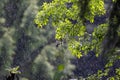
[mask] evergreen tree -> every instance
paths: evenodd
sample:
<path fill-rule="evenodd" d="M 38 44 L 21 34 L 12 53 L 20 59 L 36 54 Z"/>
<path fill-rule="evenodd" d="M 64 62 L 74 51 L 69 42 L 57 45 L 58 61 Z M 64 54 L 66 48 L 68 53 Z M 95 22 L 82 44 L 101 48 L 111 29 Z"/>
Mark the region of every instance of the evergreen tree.
<path fill-rule="evenodd" d="M 53 78 L 56 72 L 58 66 L 61 64 L 67 64 L 71 65 L 70 61 L 69 63 L 68 63 L 63 60 L 60 64 L 59 64 L 56 63 L 57 57 L 64 55 L 64 50 L 62 54 L 58 53 L 63 49 L 59 50 L 56 50 L 55 46 L 56 40 L 52 37 L 54 37 L 54 29 L 50 26 L 52 25 L 46 25 L 50 27 L 46 27 L 43 29 L 39 30 L 37 26 L 34 22 L 34 18 L 40 8 L 39 6 L 42 5 L 38 3 L 42 3 L 45 1 L 43 0 L 27 0 L 29 1 L 21 0 L 2 0 L 0 4 L 0 12 L 1 10 L 0 17 L 0 79 L 3 79 L 4 77 L 9 75 L 9 73 L 7 70 L 7 69 L 12 68 L 18 66 L 20 67 L 21 74 L 19 74 L 20 79 L 22 79 L 24 80 L 25 78 L 31 80 L 39 80 L 43 79 L 48 80 L 53 80 Z M 67 60 L 69 61 L 71 59 L 67 56 L 65 56 Z M 70 72 L 75 67 L 71 67 L 70 69 L 69 67 Z M 63 57 L 61 57 L 57 60 L 62 60 Z M 66 67 L 64 69 L 67 69 L 67 65 L 66 65 L 62 67 Z M 62 68 L 61 72 L 65 72 L 64 71 Z M 68 75 L 67 71 L 65 74 Z M 46 58 L 50 58 L 48 59 L 46 61 Z M 54 53 L 54 55 L 51 54 Z M 43 58 L 44 56 L 45 58 L 45 59 Z M 51 57 L 49 56 L 52 55 Z M 39 57 L 41 56 L 42 58 Z M 52 53 L 51 51 L 52 49 Z"/>

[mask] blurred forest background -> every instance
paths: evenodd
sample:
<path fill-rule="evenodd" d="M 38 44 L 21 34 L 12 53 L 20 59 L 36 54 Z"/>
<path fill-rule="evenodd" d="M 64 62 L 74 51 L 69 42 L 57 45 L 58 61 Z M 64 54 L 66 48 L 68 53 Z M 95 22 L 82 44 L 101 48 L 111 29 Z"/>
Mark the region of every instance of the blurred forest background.
<path fill-rule="evenodd" d="M 97 72 L 98 69 L 102 69 L 104 64 L 104 63 L 99 60 L 99 58 L 96 58 L 94 52 L 90 51 L 88 55 L 83 57 L 80 59 L 73 57 L 67 49 L 67 46 L 60 41 L 55 40 L 54 38 L 55 32 L 54 28 L 50 25 L 48 25 L 40 30 L 34 22 L 34 20 L 35 16 L 40 9 L 43 2 L 49 2 L 52 0 L 0 0 L 0 80 L 4 80 L 5 76 L 9 75 L 7 70 L 6 69 L 12 68 L 18 66 L 20 67 L 21 74 L 18 74 L 20 80 L 67 80 L 71 78 L 82 77 L 86 77 Z M 96 25 L 98 21 L 99 22 L 103 23 L 106 16 L 103 17 L 99 19 L 96 19 Z M 92 28 L 87 27 L 90 32 L 94 30 Z M 116 67 L 120 66 L 120 62 L 116 62 L 117 66 Z M 114 76 L 114 72 L 110 72 L 113 73 Z"/>

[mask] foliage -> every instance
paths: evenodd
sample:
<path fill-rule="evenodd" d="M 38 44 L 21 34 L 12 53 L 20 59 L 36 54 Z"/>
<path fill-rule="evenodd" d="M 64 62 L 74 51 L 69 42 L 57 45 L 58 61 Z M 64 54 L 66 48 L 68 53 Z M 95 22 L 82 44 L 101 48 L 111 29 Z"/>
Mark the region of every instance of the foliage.
<path fill-rule="evenodd" d="M 18 74 L 22 73 L 18 70 L 19 68 L 19 66 L 9 69 L 6 69 L 11 73 Z"/>
<path fill-rule="evenodd" d="M 20 78 L 20 80 L 51 80 L 55 79 L 60 80 L 60 79 L 64 80 L 68 80 L 71 75 L 74 75 L 73 69 L 75 69 L 75 67 L 71 62 L 73 58 L 74 58 L 66 48 L 66 46 L 67 44 L 68 45 L 68 49 L 72 52 L 72 54 L 78 57 L 79 58 L 85 55 L 87 55 L 88 50 L 92 50 L 96 52 L 96 56 L 101 56 L 101 50 L 102 48 L 106 49 L 106 47 L 102 47 L 101 42 L 106 38 L 106 34 L 113 34 L 114 32 L 118 34 L 119 36 L 120 31 L 120 27 L 116 28 L 117 26 L 112 24 L 116 24 L 120 23 L 119 16 L 119 11 L 113 11 L 118 15 L 111 18 L 107 22 L 103 24 L 97 25 L 98 27 L 95 28 L 93 33 L 91 34 L 86 31 L 86 27 L 87 23 L 94 24 L 95 20 L 93 19 L 99 16 L 100 17 L 106 13 L 105 9 L 104 8 L 104 1 L 102 0 L 1 0 L 0 3 L 0 80 L 4 80 L 4 77 L 8 75 L 8 71 L 6 69 L 12 70 L 14 72 L 13 73 L 17 71 L 18 67 L 15 66 L 19 66 L 19 71 L 22 73 L 18 75 Z M 114 63 L 115 61 L 120 59 L 119 52 L 119 43 L 116 48 L 116 44 L 111 47 L 112 48 L 111 52 L 110 52 L 105 55 L 103 55 L 106 60 L 107 63 L 104 70 L 99 70 L 98 73 L 89 76 L 87 77 L 93 80 L 102 76 L 105 76 L 110 73 L 111 69 L 115 67 L 115 71 L 114 69 L 115 75 L 109 76 L 108 77 L 112 80 L 112 79 L 119 80 L 120 73 L 119 66 L 116 67 Z M 110 40 L 111 36 L 108 40 L 111 43 L 117 42 L 117 38 L 112 39 L 114 40 Z M 56 34 L 55 38 L 59 40 L 58 41 L 53 38 L 54 36 L 54 29 L 56 29 Z M 114 1 L 113 5 L 114 4 L 120 0 L 112 0 Z M 107 32 L 111 29 L 116 31 L 110 31 L 110 33 Z M 43 28 L 39 29 L 38 29 L 37 25 Z M 109 13 L 112 13 L 111 9 Z M 60 46 L 55 46 L 56 44 Z M 115 28 L 117 29 L 118 30 L 113 29 Z M 88 62 L 88 64 L 92 64 L 90 63 Z M 59 45 L 60 42 L 61 45 Z M 62 45 L 64 43 L 65 45 Z M 35 17 L 36 14 L 36 19 Z"/>
<path fill-rule="evenodd" d="M 60 0 L 62 1 L 56 0 L 54 0 L 50 3 L 44 3 L 42 6 L 42 8 L 38 13 L 35 19 L 35 23 L 40 27 L 41 27 L 48 24 L 48 23 L 52 23 L 53 26 L 56 27 L 56 36 L 55 38 L 59 40 L 62 39 L 64 39 L 68 41 L 69 48 L 73 54 L 79 57 L 82 56 L 82 52 L 84 49 L 84 51 L 88 49 L 87 46 L 89 45 L 82 46 L 82 50 L 80 46 L 85 44 L 81 42 L 79 42 L 84 40 L 85 31 L 86 33 L 84 22 L 85 20 L 89 20 L 92 24 L 94 22 L 94 18 L 96 15 L 100 15 L 98 16 L 105 14 L 104 4 L 103 0 L 92 0 L 88 1 L 72 0 Z M 83 11 L 83 6 L 85 6 L 85 8 Z M 84 43 L 86 44 L 88 43 Z"/>
<path fill-rule="evenodd" d="M 119 35 L 119 26 L 120 15 L 118 10 L 118 5 L 120 5 L 120 1 L 118 0 L 114 0 L 113 3 L 113 7 L 110 14 L 108 15 L 109 17 L 108 22 L 98 25 L 90 35 L 86 30 L 86 22 L 89 22 L 94 24 L 94 19 L 96 16 L 100 16 L 106 14 L 106 9 L 105 11 L 104 4 L 105 2 L 102 0 L 53 0 L 52 2 L 48 3 L 45 2 L 40 10 L 37 14 L 34 21 L 40 28 L 44 27 L 46 25 L 51 24 L 56 30 L 56 34 L 55 38 L 59 40 L 66 40 L 68 47 L 72 54 L 78 57 L 79 58 L 82 56 L 87 54 L 88 52 L 88 51 L 92 50 L 96 52 L 96 56 L 99 57 L 99 56 L 107 61 L 105 62 L 107 68 L 102 71 L 98 71 L 98 74 L 92 75 L 92 76 L 94 79 L 96 75 L 97 76 L 99 80 L 100 78 L 108 75 L 110 66 L 113 66 L 113 62 L 114 62 L 117 60 L 119 60 L 119 55 L 114 53 L 116 53 L 116 45 L 118 41 L 119 36 L 118 37 L 117 35 Z M 110 80 L 114 80 L 114 77 L 111 77 Z M 116 12 L 113 11 L 117 10 L 116 11 Z M 117 37 L 116 39 L 116 35 Z M 112 44 L 113 42 L 113 46 Z M 119 50 L 119 47 L 118 48 Z M 107 62 L 107 65 L 106 63 Z"/>
<path fill-rule="evenodd" d="M 36 80 L 38 79 L 43 80 L 44 77 L 46 79 L 44 80 L 52 79 L 55 73 L 55 71 L 57 71 L 56 67 L 61 64 L 64 64 L 65 70 L 67 67 L 67 65 L 73 66 L 70 62 L 70 60 L 73 57 L 67 56 L 65 56 L 66 60 L 68 60 L 69 62 L 65 62 L 65 60 L 58 64 L 56 60 L 60 61 L 64 57 L 59 57 L 62 55 L 64 55 L 65 50 L 62 52 L 60 49 L 56 51 L 55 44 L 56 42 L 54 38 L 53 39 L 54 33 L 54 29 L 49 26 L 39 30 L 34 22 L 34 18 L 40 8 L 41 3 L 45 2 L 43 1 L 47 1 L 49 2 L 51 0 L 1 0 L 0 5 L 0 79 L 3 80 L 5 76 L 9 76 L 8 72 L 9 71 L 16 72 L 17 68 L 16 66 L 19 66 L 19 71 L 20 69 L 21 74 L 17 75 L 19 76 L 21 80 Z M 71 72 L 73 68 L 69 68 L 69 72 L 63 73 L 65 74 L 63 75 L 68 75 L 68 73 L 72 73 Z M 47 58 L 47 60 L 45 60 L 39 56 L 41 56 Z M 59 52 L 61 52 L 60 55 L 59 54 L 58 56 Z M 40 61 L 35 61 L 38 59 Z M 8 69 L 8 71 L 7 71 L 6 69 Z M 53 44 L 55 45 L 50 45 Z M 62 72 L 64 71 L 63 69 Z M 52 53 L 51 51 L 52 49 Z"/>

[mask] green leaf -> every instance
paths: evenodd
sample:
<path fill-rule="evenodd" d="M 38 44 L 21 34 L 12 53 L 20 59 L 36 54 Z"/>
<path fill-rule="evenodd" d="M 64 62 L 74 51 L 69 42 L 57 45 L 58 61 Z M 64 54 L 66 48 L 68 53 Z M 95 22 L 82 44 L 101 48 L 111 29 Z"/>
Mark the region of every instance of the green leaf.
<path fill-rule="evenodd" d="M 58 70 L 59 71 L 63 71 L 64 69 L 64 64 L 60 64 L 60 66 L 59 64 L 57 68 Z"/>

